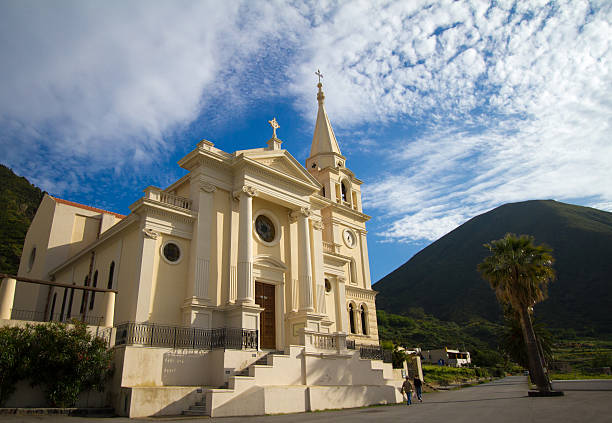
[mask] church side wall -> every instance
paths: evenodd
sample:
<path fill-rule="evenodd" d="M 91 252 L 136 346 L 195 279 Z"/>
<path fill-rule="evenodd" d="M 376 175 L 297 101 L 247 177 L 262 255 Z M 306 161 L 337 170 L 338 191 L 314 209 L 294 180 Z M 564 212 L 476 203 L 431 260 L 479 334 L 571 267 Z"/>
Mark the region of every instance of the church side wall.
<path fill-rule="evenodd" d="M 181 308 L 187 288 L 187 279 L 188 273 L 190 240 L 166 234 L 161 234 L 156 241 L 156 247 L 153 262 L 154 269 L 153 278 L 153 284 L 151 292 L 150 321 L 167 325 L 181 325 Z M 162 258 L 162 249 L 165 244 L 170 241 L 176 243 L 179 247 L 181 251 L 181 258 L 178 263 L 174 264 L 168 262 Z"/>
<path fill-rule="evenodd" d="M 138 267 L 140 265 L 139 248 L 139 240 L 140 232 L 137 224 L 124 231 L 122 235 L 122 245 L 118 267 L 118 273 L 116 277 L 116 288 L 119 292 L 116 298 L 114 320 L 115 324 L 134 320 L 137 294 L 138 285 L 136 280 Z"/>
<path fill-rule="evenodd" d="M 51 197 L 45 195 L 29 228 L 25 239 L 18 272 L 18 276 L 40 279 L 46 279 L 47 277 L 49 254 L 48 247 L 50 234 L 54 216 L 55 202 Z M 44 312 L 44 304 L 39 304 L 37 300 L 41 293 L 47 293 L 49 288 L 38 285 L 20 282 L 17 281 L 13 310 L 22 310 Z M 31 269 L 29 269 L 29 264 L 31 255 L 33 248 L 36 248 L 35 258 Z"/>

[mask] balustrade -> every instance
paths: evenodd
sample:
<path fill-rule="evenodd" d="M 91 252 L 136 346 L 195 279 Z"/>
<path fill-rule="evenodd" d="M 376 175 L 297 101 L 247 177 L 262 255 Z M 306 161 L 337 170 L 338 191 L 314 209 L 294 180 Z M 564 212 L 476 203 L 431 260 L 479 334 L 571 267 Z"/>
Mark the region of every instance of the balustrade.
<path fill-rule="evenodd" d="M 258 331 L 254 330 L 238 328 L 225 328 L 209 329 L 169 326 L 146 323 L 132 323 L 123 323 L 117 326 L 115 345 L 136 345 L 185 349 L 205 349 L 209 350 L 222 348 L 227 349 L 258 349 Z"/>

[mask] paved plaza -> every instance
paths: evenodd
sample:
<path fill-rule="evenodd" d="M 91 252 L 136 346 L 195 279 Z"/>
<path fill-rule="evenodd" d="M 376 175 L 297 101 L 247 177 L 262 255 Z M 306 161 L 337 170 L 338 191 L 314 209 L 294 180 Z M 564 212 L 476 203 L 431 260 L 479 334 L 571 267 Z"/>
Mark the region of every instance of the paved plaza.
<path fill-rule="evenodd" d="M 458 390 L 425 394 L 423 403 L 414 403 L 409 407 L 405 405 L 384 406 L 345 410 L 269 416 L 222 418 L 208 418 L 176 417 L 143 419 L 111 418 L 88 418 L 47 416 L 43 417 L 21 416 L 1 416 L 0 420 L 7 423 L 21 422 L 34 423 L 43 423 L 59 421 L 67 423 L 75 423 L 92 422 L 96 423 L 151 422 L 194 422 L 199 421 L 225 423 L 287 423 L 291 422 L 302 423 L 316 422 L 353 423 L 357 422 L 378 423 L 384 422 L 457 423 L 491 422 L 504 423 L 554 422 L 559 423 L 571 422 L 608 423 L 612 422 L 612 391 L 566 391 L 564 397 L 542 398 L 531 398 L 527 396 L 527 385 L 526 378 L 522 376 L 513 376 L 486 384 Z"/>

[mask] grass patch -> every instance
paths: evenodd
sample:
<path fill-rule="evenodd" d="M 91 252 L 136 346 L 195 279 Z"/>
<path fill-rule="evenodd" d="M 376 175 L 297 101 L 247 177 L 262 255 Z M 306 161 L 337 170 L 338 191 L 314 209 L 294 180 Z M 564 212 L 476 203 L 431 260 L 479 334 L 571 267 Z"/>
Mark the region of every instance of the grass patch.
<path fill-rule="evenodd" d="M 569 380 L 590 379 L 612 379 L 612 375 L 600 374 L 588 374 L 580 372 L 571 372 L 567 373 L 550 373 L 550 380 Z"/>
<path fill-rule="evenodd" d="M 459 383 L 464 383 L 468 381 L 472 381 L 480 377 L 489 376 L 483 374 L 483 369 L 467 368 L 458 368 L 433 365 L 422 365 L 424 378 L 426 383 L 444 386 Z"/>

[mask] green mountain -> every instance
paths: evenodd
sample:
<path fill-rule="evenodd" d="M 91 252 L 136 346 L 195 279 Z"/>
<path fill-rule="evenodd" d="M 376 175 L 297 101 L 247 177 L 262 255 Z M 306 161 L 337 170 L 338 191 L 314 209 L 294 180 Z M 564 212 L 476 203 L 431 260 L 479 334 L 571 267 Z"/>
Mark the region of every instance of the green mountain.
<path fill-rule="evenodd" d="M 32 184 L 26 179 L 15 174 L 7 167 L 0 165 L 0 201 L 2 205 L 0 209 L 0 273 L 17 274 L 24 240 L 30 224 L 43 197 L 43 192 Z"/>
<path fill-rule="evenodd" d="M 473 218 L 419 252 L 407 262 L 374 285 L 373 289 L 380 292 L 377 298 L 378 308 L 391 313 L 406 314 L 410 308 L 422 307 L 425 312 L 443 320 L 462 323 L 477 319 L 485 319 L 492 322 L 501 322 L 502 314 L 493 292 L 486 281 L 481 278 L 475 267 L 488 253 L 483 244 L 502 237 L 507 233 L 534 235 L 536 244 L 546 244 L 553 248 L 557 280 L 549 286 L 549 298 L 534 307 L 537 318 L 561 334 L 566 330 L 569 336 L 574 332 L 586 336 L 612 333 L 612 292 L 612 213 L 550 200 L 536 200 L 506 204 Z"/>

